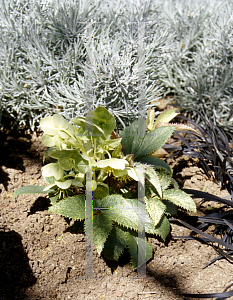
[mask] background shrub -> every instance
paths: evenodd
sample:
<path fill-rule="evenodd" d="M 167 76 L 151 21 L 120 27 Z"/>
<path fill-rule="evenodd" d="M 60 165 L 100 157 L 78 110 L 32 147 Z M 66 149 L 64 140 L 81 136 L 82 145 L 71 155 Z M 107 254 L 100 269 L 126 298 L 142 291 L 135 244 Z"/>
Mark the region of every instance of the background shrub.
<path fill-rule="evenodd" d="M 138 70 L 143 64 L 143 60 L 138 62 L 138 21 L 145 21 L 145 80 L 146 108 L 157 103 L 163 96 L 172 95 L 180 108 L 196 118 L 194 108 L 200 111 L 214 122 L 229 125 L 233 124 L 232 109 L 233 105 L 232 94 L 232 4 L 227 1 L 207 1 L 199 0 L 194 2 L 189 0 L 120 1 L 68 0 L 59 1 L 29 0 L 0 0 L 0 99 L 1 115 L 12 117 L 15 121 L 14 126 L 22 126 L 34 130 L 39 124 L 40 118 L 56 113 L 60 113 L 69 120 L 78 115 L 85 116 L 92 102 L 94 110 L 99 105 L 106 107 L 113 114 L 117 121 L 117 128 L 122 129 L 131 123 L 138 115 Z M 86 43 L 88 36 L 85 22 L 93 21 L 92 28 L 91 52 L 87 53 Z M 91 87 L 87 87 L 87 75 L 92 77 Z M 4 127 L 4 117 L 1 123 Z"/>

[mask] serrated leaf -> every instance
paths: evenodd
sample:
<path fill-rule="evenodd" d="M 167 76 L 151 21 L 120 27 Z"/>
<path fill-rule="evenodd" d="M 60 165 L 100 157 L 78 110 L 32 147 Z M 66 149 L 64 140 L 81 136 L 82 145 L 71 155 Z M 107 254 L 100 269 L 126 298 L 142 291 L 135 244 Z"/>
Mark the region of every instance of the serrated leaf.
<path fill-rule="evenodd" d="M 135 158 L 135 162 L 139 162 L 144 164 L 148 164 L 152 165 L 155 169 L 159 168 L 163 168 L 167 170 L 167 171 L 171 173 L 171 170 L 168 164 L 162 160 L 158 158 L 151 155 L 147 155 L 147 156 L 137 158 L 136 160 Z"/>
<path fill-rule="evenodd" d="M 168 188 L 169 184 L 170 185 L 172 181 L 171 173 L 169 173 L 164 169 L 159 169 L 157 172 L 160 182 L 160 183 L 162 190 L 163 191 Z"/>
<path fill-rule="evenodd" d="M 154 186 L 158 193 L 161 198 L 162 198 L 162 191 L 159 178 L 156 172 L 153 168 L 154 167 L 148 166 L 146 166 L 146 170 L 145 175 L 146 179 Z"/>
<path fill-rule="evenodd" d="M 122 139 L 122 143 L 124 147 L 124 155 L 130 154 L 134 154 L 141 145 L 142 142 L 146 133 L 146 130 L 145 121 L 143 118 L 139 118 L 139 119 L 134 121 L 131 125 L 126 127 L 122 132 L 121 135 Z M 142 134 L 139 134 L 138 131 L 139 126 L 143 130 Z"/>
<path fill-rule="evenodd" d="M 149 214 L 153 221 L 155 226 L 157 226 L 157 225 L 161 219 L 164 214 L 166 207 L 158 197 L 155 197 L 151 198 L 146 198 L 146 208 Z"/>
<path fill-rule="evenodd" d="M 163 192 L 163 198 L 170 201 L 176 205 L 190 211 L 196 212 L 196 207 L 195 203 L 191 197 L 183 191 L 174 189 L 168 189 Z"/>
<path fill-rule="evenodd" d="M 170 224 L 168 220 L 165 216 L 163 216 L 160 221 L 158 225 L 155 228 L 153 232 L 153 234 L 160 236 L 165 242 L 166 238 L 170 231 Z"/>
<path fill-rule="evenodd" d="M 127 199 L 122 197 L 121 195 L 116 194 L 114 195 L 110 195 L 106 197 L 101 200 L 101 207 L 104 208 L 110 208 L 106 212 L 109 217 L 111 217 L 112 220 L 121 225 L 131 229 L 137 230 L 140 225 L 142 226 L 142 224 L 138 224 L 138 215 L 136 210 L 136 206 L 132 206 L 132 201 L 130 201 L 134 199 Z"/>
<path fill-rule="evenodd" d="M 157 192 L 157 191 L 153 185 L 148 181 L 146 181 L 146 197 L 148 198 L 152 197 L 156 197 L 160 198 L 160 197 Z"/>
<path fill-rule="evenodd" d="M 174 123 L 171 123 L 167 124 L 169 123 L 160 122 L 159 124 L 158 122 L 158 127 L 161 126 L 174 126 L 176 127 L 176 131 L 193 131 L 198 134 L 200 134 L 200 132 L 187 125 Z"/>
<path fill-rule="evenodd" d="M 98 254 L 100 255 L 104 247 L 104 244 L 112 228 L 112 221 L 110 217 L 103 211 L 101 214 L 97 214 L 93 216 L 93 242 L 97 249 Z"/>
<path fill-rule="evenodd" d="M 144 216 L 144 220 L 143 219 L 136 230 L 142 231 L 141 229 L 142 227 L 140 226 L 143 226 L 146 232 L 149 233 L 154 234 L 156 233 L 155 228 L 155 227 L 154 223 L 149 214 L 147 210 L 145 205 L 142 201 L 138 201 L 138 199 L 127 199 L 131 204 L 134 209 L 135 212 L 139 211 L 139 215 L 142 216 L 142 215 Z M 138 212 L 137 215 L 138 217 Z M 142 222 L 144 221 L 144 223 Z"/>
<path fill-rule="evenodd" d="M 177 182 L 173 177 L 171 180 L 171 183 L 174 187 L 174 189 L 179 189 L 179 186 Z"/>
<path fill-rule="evenodd" d="M 120 256 L 123 252 L 128 243 L 128 238 L 129 234 L 128 232 L 123 230 L 116 224 L 115 223 L 110 233 L 104 246 L 103 253 L 104 257 L 110 260 L 118 260 Z"/>
<path fill-rule="evenodd" d="M 122 139 L 122 143 L 124 147 L 124 151 L 123 149 L 124 155 L 131 154 L 132 152 L 132 145 L 134 138 L 135 133 L 137 129 L 137 120 L 135 120 L 131 125 L 126 127 L 122 132 L 121 135 Z"/>
<path fill-rule="evenodd" d="M 166 209 L 164 213 L 164 214 L 169 216 L 176 215 L 177 213 L 177 206 L 171 202 L 167 200 L 165 200 L 161 201 L 165 204 L 166 208 Z"/>
<path fill-rule="evenodd" d="M 56 213 L 65 217 L 66 217 L 77 220 L 81 220 L 85 219 L 85 195 L 81 194 L 66 198 L 62 200 L 50 207 L 49 206 L 48 212 L 51 213 Z"/>
<path fill-rule="evenodd" d="M 178 115 L 180 114 L 177 112 L 177 108 L 170 108 L 165 110 L 157 117 L 157 118 L 155 122 L 155 127 L 157 127 L 161 122 L 165 123 L 169 123 L 172 119 Z"/>
<path fill-rule="evenodd" d="M 145 135 L 145 137 L 142 142 L 140 147 L 139 147 L 133 152 L 135 159 L 142 156 L 145 156 L 157 150 L 162 147 L 170 136 L 171 136 L 175 129 L 175 127 L 166 126 L 162 126 L 162 127 L 157 128 Z"/>
<path fill-rule="evenodd" d="M 135 155 L 133 156 L 136 157 L 136 154 L 139 148 L 141 147 L 146 134 L 146 123 L 144 119 L 142 118 L 138 118 L 137 123 L 137 128 L 135 133 L 133 143 L 132 141 L 132 146 L 131 153 Z"/>
<path fill-rule="evenodd" d="M 32 186 L 28 185 L 30 186 L 25 186 L 21 187 L 15 191 L 14 196 L 13 194 L 13 198 L 14 200 L 17 196 L 25 194 L 49 194 L 47 193 L 52 191 L 51 190 L 49 191 L 43 191 L 45 188 L 45 186 L 38 186 L 30 185 Z"/>
<path fill-rule="evenodd" d="M 128 240 L 128 250 L 130 254 L 132 267 L 135 268 L 137 267 L 137 261 L 147 261 L 151 258 L 153 257 L 153 249 L 151 244 L 146 241 L 146 244 L 144 248 L 144 251 L 137 251 L 138 244 L 137 243 L 137 235 L 136 231 L 135 234 L 131 232 L 130 232 Z M 143 253 L 143 257 L 141 259 L 138 257 L 138 253 Z"/>

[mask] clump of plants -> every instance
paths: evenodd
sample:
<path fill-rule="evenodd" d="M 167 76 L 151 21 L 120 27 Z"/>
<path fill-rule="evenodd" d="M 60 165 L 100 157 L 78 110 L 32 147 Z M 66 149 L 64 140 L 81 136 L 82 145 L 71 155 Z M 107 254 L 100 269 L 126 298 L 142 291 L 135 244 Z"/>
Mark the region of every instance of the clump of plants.
<path fill-rule="evenodd" d="M 182 146 L 177 147 L 178 151 L 173 154 L 173 156 L 184 154 L 198 159 L 207 175 L 212 176 L 216 182 L 221 182 L 222 189 L 226 189 L 231 196 L 221 198 L 217 196 L 201 191 L 189 189 L 183 189 L 186 193 L 190 194 L 192 198 L 201 198 L 202 202 L 213 201 L 218 205 L 213 209 L 210 205 L 210 212 L 202 216 L 180 216 L 179 219 L 173 218 L 168 219 L 171 222 L 178 222 L 192 230 L 192 235 L 186 236 L 172 237 L 175 239 L 179 238 L 196 240 L 212 246 L 218 255 L 202 267 L 204 269 L 217 261 L 225 258 L 232 263 L 233 259 L 232 255 L 233 253 L 233 217 L 233 203 L 232 199 L 233 193 L 233 163 L 232 159 L 233 155 L 232 144 L 233 139 L 232 130 L 232 126 L 219 126 L 209 121 L 199 112 L 197 112 L 202 121 L 201 125 L 183 116 L 178 116 L 194 127 L 196 131 L 184 131 L 182 136 L 179 132 L 175 132 L 174 139 L 176 134 L 179 141 L 182 141 Z M 230 285 L 222 293 L 202 294 L 185 294 L 184 296 L 195 298 L 207 298 L 226 299 L 233 296 L 233 290 L 226 292 Z M 208 234 L 206 230 L 211 231 L 212 234 Z"/>
<path fill-rule="evenodd" d="M 49 186 L 30 186 L 22 187 L 15 192 L 14 197 L 27 193 L 47 193 L 51 202 L 48 212 L 58 214 L 76 220 L 85 220 L 85 192 L 92 189 L 93 201 L 93 242 L 100 256 L 101 252 L 105 258 L 117 261 L 126 247 L 129 251 L 133 268 L 137 267 L 137 231 L 142 232 L 144 227 L 146 233 L 154 235 L 165 241 L 170 229 L 168 217 L 177 213 L 177 207 L 192 211 L 196 211 L 195 203 L 189 195 L 178 189 L 178 185 L 172 177 L 172 169 L 160 158 L 165 152 L 162 147 L 175 130 L 186 125 L 168 124 L 178 114 L 175 108 L 169 109 L 160 114 L 158 118 L 154 121 L 155 111 L 150 109 L 146 121 L 140 118 L 124 129 L 121 133 L 115 132 L 116 121 L 106 108 L 98 107 L 93 111 L 89 111 L 85 117 L 74 117 L 72 125 L 59 114 L 41 119 L 40 126 L 44 133 L 42 137 L 43 144 L 48 147 L 43 159 L 49 156 L 51 161 L 42 168 L 42 175 Z M 145 178 L 145 192 L 144 203 L 138 199 L 138 186 Z M 146 261 L 152 257 L 152 246 L 146 241 Z M 145 210 L 145 223 L 139 218 L 141 210 Z M 91 185 L 87 177 L 87 173 L 91 167 L 92 173 Z"/>

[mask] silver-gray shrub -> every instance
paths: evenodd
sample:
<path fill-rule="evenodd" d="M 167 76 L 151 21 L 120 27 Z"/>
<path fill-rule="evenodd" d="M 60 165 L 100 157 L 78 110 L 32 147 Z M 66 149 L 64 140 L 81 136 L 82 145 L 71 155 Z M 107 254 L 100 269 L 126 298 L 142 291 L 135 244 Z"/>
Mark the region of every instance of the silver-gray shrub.
<path fill-rule="evenodd" d="M 138 115 L 138 67 L 145 65 L 145 75 L 146 109 L 152 100 L 155 102 L 165 95 L 173 93 L 174 97 L 182 109 L 189 112 L 195 117 L 196 108 L 215 122 L 232 122 L 231 113 L 233 108 L 232 93 L 232 21 L 231 17 L 232 5 L 227 2 L 216 1 L 162 0 L 147 1 L 73 0 L 38 0 L 0 0 L 0 97 L 1 113 L 13 117 L 17 126 L 25 125 L 32 130 L 37 127 L 41 118 L 58 112 L 69 120 L 77 115 L 85 116 L 92 103 L 92 110 L 100 105 L 104 106 L 113 114 L 117 121 L 117 127 L 121 129 L 131 123 Z M 145 22 L 145 60 L 138 61 L 138 21 Z M 87 31 L 87 25 L 92 22 L 91 33 Z M 87 54 L 87 43 L 90 50 Z"/>
<path fill-rule="evenodd" d="M 166 23 L 176 35 L 176 46 L 166 57 L 166 61 L 164 64 L 163 74 L 160 73 L 161 78 L 167 89 L 167 93 L 173 93 L 175 99 L 183 111 L 187 112 L 198 121 L 200 121 L 195 109 L 199 111 L 209 119 L 220 125 L 232 125 L 233 123 L 233 60 L 233 21 L 232 17 L 233 7 L 231 1 L 197 1 L 182 0 L 178 1 L 167 1 L 164 5 L 165 18 L 164 19 Z"/>
<path fill-rule="evenodd" d="M 45 116 L 60 111 L 68 120 L 77 115 L 85 115 L 90 108 L 88 100 L 91 95 L 93 102 L 93 109 L 100 105 L 105 106 L 117 119 L 119 128 L 127 127 L 138 115 L 138 65 L 144 61 L 138 63 L 138 20 L 147 21 L 145 44 L 146 107 L 150 106 L 150 101 L 159 99 L 164 91 L 157 76 L 162 67 L 162 54 L 171 42 L 171 36 L 168 30 L 164 30 L 158 21 L 159 7 L 150 1 L 144 2 L 143 7 L 132 2 L 130 7 L 125 1 L 67 1 L 51 1 L 15 0 L 7 1 L 1 0 L 0 28 L 1 32 L 0 60 L 1 68 L 0 73 L 1 111 L 14 118 L 19 126 L 26 125 L 32 130 L 38 125 L 38 120 Z M 86 60 L 87 49 L 86 45 L 87 37 L 85 22 L 93 21 L 92 28 L 93 39 L 90 46 L 91 63 Z M 87 90 L 86 81 L 92 79 L 91 94 Z"/>

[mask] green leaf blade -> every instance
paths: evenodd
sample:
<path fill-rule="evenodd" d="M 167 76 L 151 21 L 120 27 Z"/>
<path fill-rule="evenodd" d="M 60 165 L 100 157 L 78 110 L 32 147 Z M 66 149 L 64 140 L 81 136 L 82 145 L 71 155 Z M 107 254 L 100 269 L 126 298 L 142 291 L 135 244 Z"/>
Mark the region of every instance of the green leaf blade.
<path fill-rule="evenodd" d="M 153 233 L 156 235 L 160 236 L 165 242 L 166 238 L 168 235 L 170 231 L 170 224 L 168 220 L 165 216 L 163 216 L 160 221 L 159 223 L 155 228 Z"/>
<path fill-rule="evenodd" d="M 54 205 L 50 207 L 49 206 L 48 212 L 53 213 L 55 213 L 63 216 L 66 217 L 77 220 L 81 220 L 85 219 L 85 195 L 81 194 L 80 195 L 76 195 L 71 197 L 66 198 L 60 201 Z"/>
<path fill-rule="evenodd" d="M 139 225 L 138 224 L 138 215 L 136 210 L 136 206 L 132 205 L 132 200 L 136 203 L 138 199 L 129 199 L 124 198 L 120 195 L 114 194 L 115 195 L 110 195 L 102 199 L 101 203 L 101 207 L 104 208 L 110 208 L 106 212 L 107 215 L 114 221 L 120 225 L 130 229 L 137 230 Z"/>
<path fill-rule="evenodd" d="M 156 172 L 153 168 L 154 167 L 147 166 L 146 169 L 145 176 L 148 181 L 154 186 L 158 193 L 161 198 L 162 198 L 162 189 L 161 187 L 159 178 Z"/>
<path fill-rule="evenodd" d="M 134 154 L 134 157 L 137 158 L 143 156 L 145 156 L 157 150 L 163 146 L 167 140 L 172 134 L 176 128 L 173 126 L 161 126 L 151 131 L 150 133 L 146 134 L 140 147 L 138 147 Z"/>
<path fill-rule="evenodd" d="M 151 155 L 149 155 L 142 157 L 137 157 L 139 158 L 135 159 L 135 162 L 139 162 L 143 164 L 148 164 L 152 165 L 155 169 L 160 168 L 162 168 L 166 170 L 170 173 L 171 173 L 171 170 L 168 164 L 164 161 L 158 158 Z"/>
<path fill-rule="evenodd" d="M 149 214 L 153 221 L 155 226 L 159 223 L 162 217 L 163 216 L 166 209 L 166 207 L 158 197 L 155 197 L 151 198 L 146 198 L 146 207 Z"/>
<path fill-rule="evenodd" d="M 24 186 L 16 190 L 14 194 L 13 199 L 14 199 L 18 196 L 24 194 L 47 194 L 52 191 L 50 190 L 46 191 L 42 191 L 47 187 L 43 186 L 38 186 L 30 185 L 32 186 L 28 185 L 30 186 Z"/>
<path fill-rule="evenodd" d="M 134 121 L 131 125 L 126 127 L 122 132 L 121 135 L 122 139 L 122 143 L 124 147 L 124 155 L 130 154 L 134 154 L 141 145 L 143 140 L 146 133 L 145 119 L 140 118 L 139 119 Z M 138 127 L 143 128 L 143 130 L 142 134 L 139 134 L 138 131 Z"/>
<path fill-rule="evenodd" d="M 118 226 L 115 224 L 109 235 L 104 247 L 103 252 L 104 257 L 110 260 L 118 260 L 120 256 L 123 252 L 128 243 L 128 238 L 129 234 L 128 232 L 123 230 Z"/>
<path fill-rule="evenodd" d="M 138 254 L 137 248 L 138 246 L 137 239 L 137 232 L 129 234 L 128 250 L 130 254 L 131 258 L 131 263 L 133 268 L 136 268 L 137 266 L 137 261 L 147 261 L 151 258 L 153 257 L 153 249 L 151 244 L 146 241 L 146 253 L 144 248 L 143 250 L 145 251 L 141 251 L 140 250 Z M 139 253 L 140 253 L 143 255 L 140 260 L 140 258 L 138 256 Z"/>
<path fill-rule="evenodd" d="M 183 191 L 174 189 L 168 189 L 163 192 L 163 198 L 172 202 L 172 203 L 189 211 L 196 212 L 196 207 L 195 203 L 191 197 Z"/>
<path fill-rule="evenodd" d="M 101 212 L 101 214 L 97 214 L 93 216 L 93 242 L 97 249 L 98 254 L 100 255 L 104 247 L 104 245 L 109 234 L 112 229 L 112 221 L 110 217 L 104 212 Z"/>

